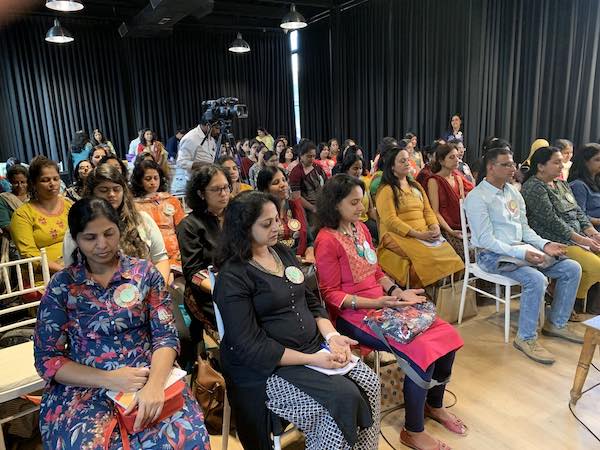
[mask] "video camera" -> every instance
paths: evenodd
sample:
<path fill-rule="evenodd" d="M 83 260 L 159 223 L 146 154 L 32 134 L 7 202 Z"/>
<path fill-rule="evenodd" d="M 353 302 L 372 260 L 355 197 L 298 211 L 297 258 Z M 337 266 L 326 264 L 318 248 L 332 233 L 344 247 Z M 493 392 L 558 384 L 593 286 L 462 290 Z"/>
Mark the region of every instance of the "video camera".
<path fill-rule="evenodd" d="M 212 123 L 219 121 L 229 121 L 235 118 L 244 119 L 248 117 L 248 109 L 247 105 L 239 104 L 239 99 L 232 97 L 222 97 L 215 100 L 209 100 L 203 101 L 201 105 L 204 110 L 202 118 L 205 121 Z"/>

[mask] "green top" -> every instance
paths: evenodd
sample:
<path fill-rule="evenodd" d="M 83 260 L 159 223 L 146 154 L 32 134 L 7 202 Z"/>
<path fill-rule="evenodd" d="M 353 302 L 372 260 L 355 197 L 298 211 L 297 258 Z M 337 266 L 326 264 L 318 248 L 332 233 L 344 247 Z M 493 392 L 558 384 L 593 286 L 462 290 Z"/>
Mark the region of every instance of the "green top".
<path fill-rule="evenodd" d="M 0 195 L 0 229 L 3 229 L 9 226 L 11 221 L 12 215 L 14 211 L 9 205 L 5 199 Z"/>
<path fill-rule="evenodd" d="M 526 214 L 530 227 L 542 237 L 549 240 L 565 244 L 572 244 L 571 237 L 572 231 L 582 235 L 584 230 L 592 226 L 586 215 L 578 205 L 570 188 L 566 182 L 559 180 L 554 181 L 554 188 L 533 175 L 523 184 L 521 192 L 526 204 Z"/>

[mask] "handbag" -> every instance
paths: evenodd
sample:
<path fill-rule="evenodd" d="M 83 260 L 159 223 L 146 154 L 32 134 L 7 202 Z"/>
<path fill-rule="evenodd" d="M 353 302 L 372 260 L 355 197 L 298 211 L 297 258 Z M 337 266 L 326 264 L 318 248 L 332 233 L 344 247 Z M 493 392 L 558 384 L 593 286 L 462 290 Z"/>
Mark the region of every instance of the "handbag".
<path fill-rule="evenodd" d="M 428 329 L 433 323 L 436 316 L 435 305 L 429 301 L 409 306 L 404 306 L 397 308 L 386 308 L 369 311 L 363 320 L 372 329 L 376 328 L 381 330 L 382 334 L 393 339 L 402 344 L 408 344 L 417 336 Z"/>
<path fill-rule="evenodd" d="M 403 386 L 405 375 L 396 362 L 392 364 L 388 364 L 380 368 L 381 400 L 381 411 L 384 412 L 400 408 L 404 405 Z"/>
<path fill-rule="evenodd" d="M 462 283 L 451 283 L 437 288 L 435 296 L 435 301 L 438 317 L 450 323 L 458 322 L 458 318 L 462 288 Z M 475 291 L 471 289 L 467 289 L 466 294 L 463 318 L 469 318 L 477 315 L 477 307 Z"/>
<path fill-rule="evenodd" d="M 215 369 L 213 358 L 209 357 L 205 359 L 199 356 L 197 363 L 196 375 L 192 384 L 192 391 L 201 408 L 204 413 L 204 422 L 209 434 L 220 434 L 222 430 L 224 402 L 225 400 L 225 380 L 221 373 Z"/>
<path fill-rule="evenodd" d="M 126 408 L 116 403 L 115 404 L 116 415 L 109 423 L 103 434 L 104 440 L 104 449 L 108 450 L 110 443 L 112 433 L 117 425 L 120 431 L 123 446 L 123 450 L 130 450 L 129 435 L 135 433 L 134 426 L 138 410 L 136 407 L 130 414 L 125 415 Z M 185 401 L 183 395 L 183 391 L 186 386 L 183 380 L 179 380 L 167 388 L 164 392 L 165 398 L 162 411 L 158 419 L 147 425 L 149 427 L 164 420 L 183 408 Z"/>

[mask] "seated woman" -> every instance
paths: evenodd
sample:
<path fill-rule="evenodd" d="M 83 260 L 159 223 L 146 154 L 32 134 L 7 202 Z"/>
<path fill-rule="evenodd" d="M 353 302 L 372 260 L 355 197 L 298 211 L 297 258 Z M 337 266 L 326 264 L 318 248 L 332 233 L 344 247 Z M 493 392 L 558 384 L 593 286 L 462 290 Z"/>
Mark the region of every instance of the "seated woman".
<path fill-rule="evenodd" d="M 542 238 L 567 245 L 567 256 L 581 264 L 582 274 L 576 298 L 583 303 L 591 286 L 600 281 L 600 257 L 596 254 L 600 252 L 600 233 L 593 226 L 585 214 L 578 205 L 572 192 L 567 183 L 558 179 L 563 168 L 561 150 L 555 147 L 540 147 L 531 158 L 529 170 L 525 174 L 521 193 L 525 201 L 527 217 L 530 227 Z M 584 320 L 584 316 L 573 312 L 570 321 L 579 321 Z"/>
<path fill-rule="evenodd" d="M 314 250 L 313 246 L 314 238 L 309 228 L 303 206 L 299 199 L 294 200 L 290 200 L 290 195 L 289 186 L 284 170 L 278 167 L 274 168 L 264 168 L 259 173 L 257 181 L 257 190 L 263 192 L 273 195 L 279 202 L 279 218 L 282 228 L 278 242 L 289 248 L 302 260 L 308 263 L 314 263 Z"/>
<path fill-rule="evenodd" d="M 138 145 L 137 151 L 138 155 L 143 152 L 148 152 L 154 160 L 163 170 L 165 177 L 169 178 L 168 154 L 163 144 L 157 138 L 155 133 L 150 129 L 145 129 L 143 132 L 141 141 Z"/>
<path fill-rule="evenodd" d="M 318 217 L 322 226 L 316 240 L 316 260 L 320 288 L 334 323 L 340 332 L 371 348 L 384 351 L 388 348 L 362 320 L 370 310 L 382 308 L 395 308 L 425 301 L 422 290 L 402 290 L 384 274 L 379 266 L 368 229 L 360 220 L 363 209 L 364 184 L 360 181 L 343 173 L 335 176 L 326 183 L 317 204 Z M 424 431 L 424 414 L 441 423 L 449 430 L 460 435 L 466 434 L 467 429 L 462 421 L 442 407 L 445 385 L 441 384 L 426 391 L 407 376 L 404 381 L 405 426 L 401 434 L 401 442 L 412 448 L 446 448 L 442 442 L 437 441 Z M 456 350 L 463 345 L 462 339 L 450 325 L 438 318 L 431 327 L 407 344 L 400 344 L 390 339 L 393 349 L 413 367 L 424 381 L 445 380 L 450 376 Z"/>
<path fill-rule="evenodd" d="M 125 163 L 115 155 L 107 155 L 100 160 L 99 165 L 108 164 L 113 166 L 128 180 L 128 169 Z"/>
<path fill-rule="evenodd" d="M 203 422 L 202 412 L 187 386 L 183 391 L 184 404 L 181 410 L 159 421 L 165 400 L 164 386 L 173 366 L 179 347 L 170 300 L 163 278 L 150 262 L 127 257 L 119 252 L 121 223 L 118 214 L 106 200 L 87 198 L 76 202 L 68 217 L 69 228 L 77 244 L 74 264 L 62 270 L 52 278 L 39 307 L 34 340 L 35 365 L 38 372 L 47 382 L 40 408 L 40 430 L 45 448 L 104 449 L 138 448 L 178 448 L 190 450 L 209 445 L 209 437 Z M 117 425 L 115 418 L 115 405 L 107 395 L 106 390 L 135 393 L 134 401 L 127 411 L 138 410 L 133 434 L 129 434 Z"/>
<path fill-rule="evenodd" d="M 70 200 L 74 202 L 82 198 L 84 189 L 85 183 L 92 169 L 92 165 L 90 161 L 86 160 L 81 160 L 77 165 L 75 169 L 74 176 L 74 181 L 71 186 L 67 188 L 65 192 L 65 196 Z"/>
<path fill-rule="evenodd" d="M 570 187 L 579 206 L 587 216 L 596 229 L 600 230 L 600 144 L 594 143 L 589 143 L 576 153 L 570 171 L 568 179 Z"/>
<path fill-rule="evenodd" d="M 72 203 L 60 195 L 60 177 L 57 163 L 43 156 L 37 156 L 30 162 L 28 186 L 31 200 L 19 207 L 12 216 L 10 227 L 13 240 L 21 258 L 39 257 L 41 248 L 46 248 L 50 272 L 56 272 L 64 268 L 63 259 L 62 242 L 67 229 L 67 216 Z"/>
<path fill-rule="evenodd" d="M 194 172 L 186 193 L 186 204 L 193 211 L 181 221 L 176 231 L 180 249 L 183 273 L 186 283 L 185 306 L 192 319 L 190 327 L 190 333 L 195 342 L 202 342 L 204 330 L 216 330 L 216 323 L 207 270 L 212 263 L 218 247 L 218 239 L 221 233 L 224 213 L 230 200 L 231 185 L 228 173 L 218 166 L 207 163 Z"/>
<path fill-rule="evenodd" d="M 411 277 L 410 286 L 428 286 L 463 269 L 464 265 L 461 259 L 447 242 L 442 239 L 439 224 L 423 188 L 408 176 L 410 171 L 409 154 L 406 150 L 396 147 L 387 153 L 384 160 L 382 181 L 375 200 L 376 206 L 380 220 L 380 249 L 384 248 L 394 253 L 401 252 L 410 262 Z M 399 282 L 405 285 L 409 267 L 405 259 L 393 260 L 381 266 Z"/>
<path fill-rule="evenodd" d="M 472 188 L 472 184 L 466 184 L 464 179 L 457 171 L 459 161 L 457 147 L 453 144 L 442 144 L 436 148 L 435 159 L 431 165 L 432 174 L 427 181 L 427 193 L 432 209 L 435 213 L 441 228 L 442 234 L 464 261 L 464 250 L 462 238 L 460 215 L 460 202 Z"/>
<path fill-rule="evenodd" d="M 20 206 L 29 201 L 28 182 L 28 169 L 19 163 L 10 167 L 7 172 L 7 178 L 10 183 L 13 191 L 0 193 L 0 230 L 2 231 L 1 248 L 1 253 L 0 257 L 2 262 L 18 259 L 18 254 L 16 248 L 12 239 L 10 225 L 13 214 Z"/>
<path fill-rule="evenodd" d="M 143 211 L 150 215 L 160 230 L 171 264 L 179 265 L 181 260 L 179 247 L 175 230 L 177 226 L 185 216 L 182 206 L 179 200 L 166 191 L 167 187 L 167 181 L 160 166 L 153 161 L 144 161 L 134 167 L 131 179 L 131 190 L 135 200 L 135 205 L 138 211 Z"/>
<path fill-rule="evenodd" d="M 170 265 L 163 238 L 158 227 L 150 215 L 142 211 L 138 212 L 135 207 L 133 199 L 126 180 L 116 168 L 108 164 L 98 166 L 89 177 L 83 197 L 96 197 L 105 199 L 119 212 L 122 225 L 120 247 L 125 255 L 137 258 L 150 260 L 167 281 L 170 276 Z M 69 232 L 64 235 L 63 250 L 66 267 L 73 262 L 72 256 L 76 243 Z"/>
<path fill-rule="evenodd" d="M 242 445 L 247 449 L 260 450 L 271 448 L 268 411 L 293 423 L 306 434 L 306 449 L 311 450 L 334 449 L 378 449 L 380 418 L 380 390 L 378 377 L 361 360 L 345 375 L 327 375 L 304 365 L 311 365 L 319 368 L 336 369 L 346 366 L 351 359 L 350 346 L 356 342 L 337 333 L 320 302 L 305 285 L 297 259 L 287 248 L 277 244 L 280 226 L 278 206 L 272 196 L 262 192 L 246 192 L 235 198 L 226 211 L 220 253 L 217 260 L 219 270 L 214 295 L 223 319 L 225 334 L 220 346 L 222 368 L 227 384 L 227 391 Z"/>
<path fill-rule="evenodd" d="M 328 178 L 332 176 L 332 170 L 335 164 L 333 160 L 330 157 L 330 152 L 327 143 L 322 142 L 318 144 L 317 153 L 317 157 L 315 160 L 315 164 L 318 164 L 324 171 Z"/>
<path fill-rule="evenodd" d="M 365 189 L 362 201 L 363 209 L 360 219 L 367 227 L 376 245 L 378 244 L 377 213 L 369 191 L 369 186 L 365 182 Z M 341 165 L 341 173 L 360 179 L 361 175 L 363 172 L 363 158 L 356 154 L 347 154 L 344 158 Z"/>
<path fill-rule="evenodd" d="M 101 160 L 103 158 L 109 155 L 109 150 L 105 147 L 97 146 L 99 147 L 94 147 L 89 156 L 89 161 L 94 169 L 97 166 Z"/>
<path fill-rule="evenodd" d="M 222 168 L 228 173 L 231 181 L 231 199 L 237 195 L 241 192 L 252 190 L 252 187 L 249 185 L 240 181 L 240 170 L 234 158 L 230 156 L 224 156 L 219 159 L 219 163 Z"/>

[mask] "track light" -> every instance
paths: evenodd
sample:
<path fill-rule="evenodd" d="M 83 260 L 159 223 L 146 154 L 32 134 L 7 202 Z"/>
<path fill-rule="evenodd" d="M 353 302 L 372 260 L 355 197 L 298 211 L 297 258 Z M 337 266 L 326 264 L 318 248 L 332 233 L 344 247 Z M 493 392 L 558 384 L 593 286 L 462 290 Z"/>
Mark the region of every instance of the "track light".
<path fill-rule="evenodd" d="M 280 27 L 286 30 L 295 30 L 303 28 L 307 26 L 306 20 L 300 13 L 296 11 L 295 4 L 292 3 L 289 12 L 284 17 L 281 22 Z"/>

